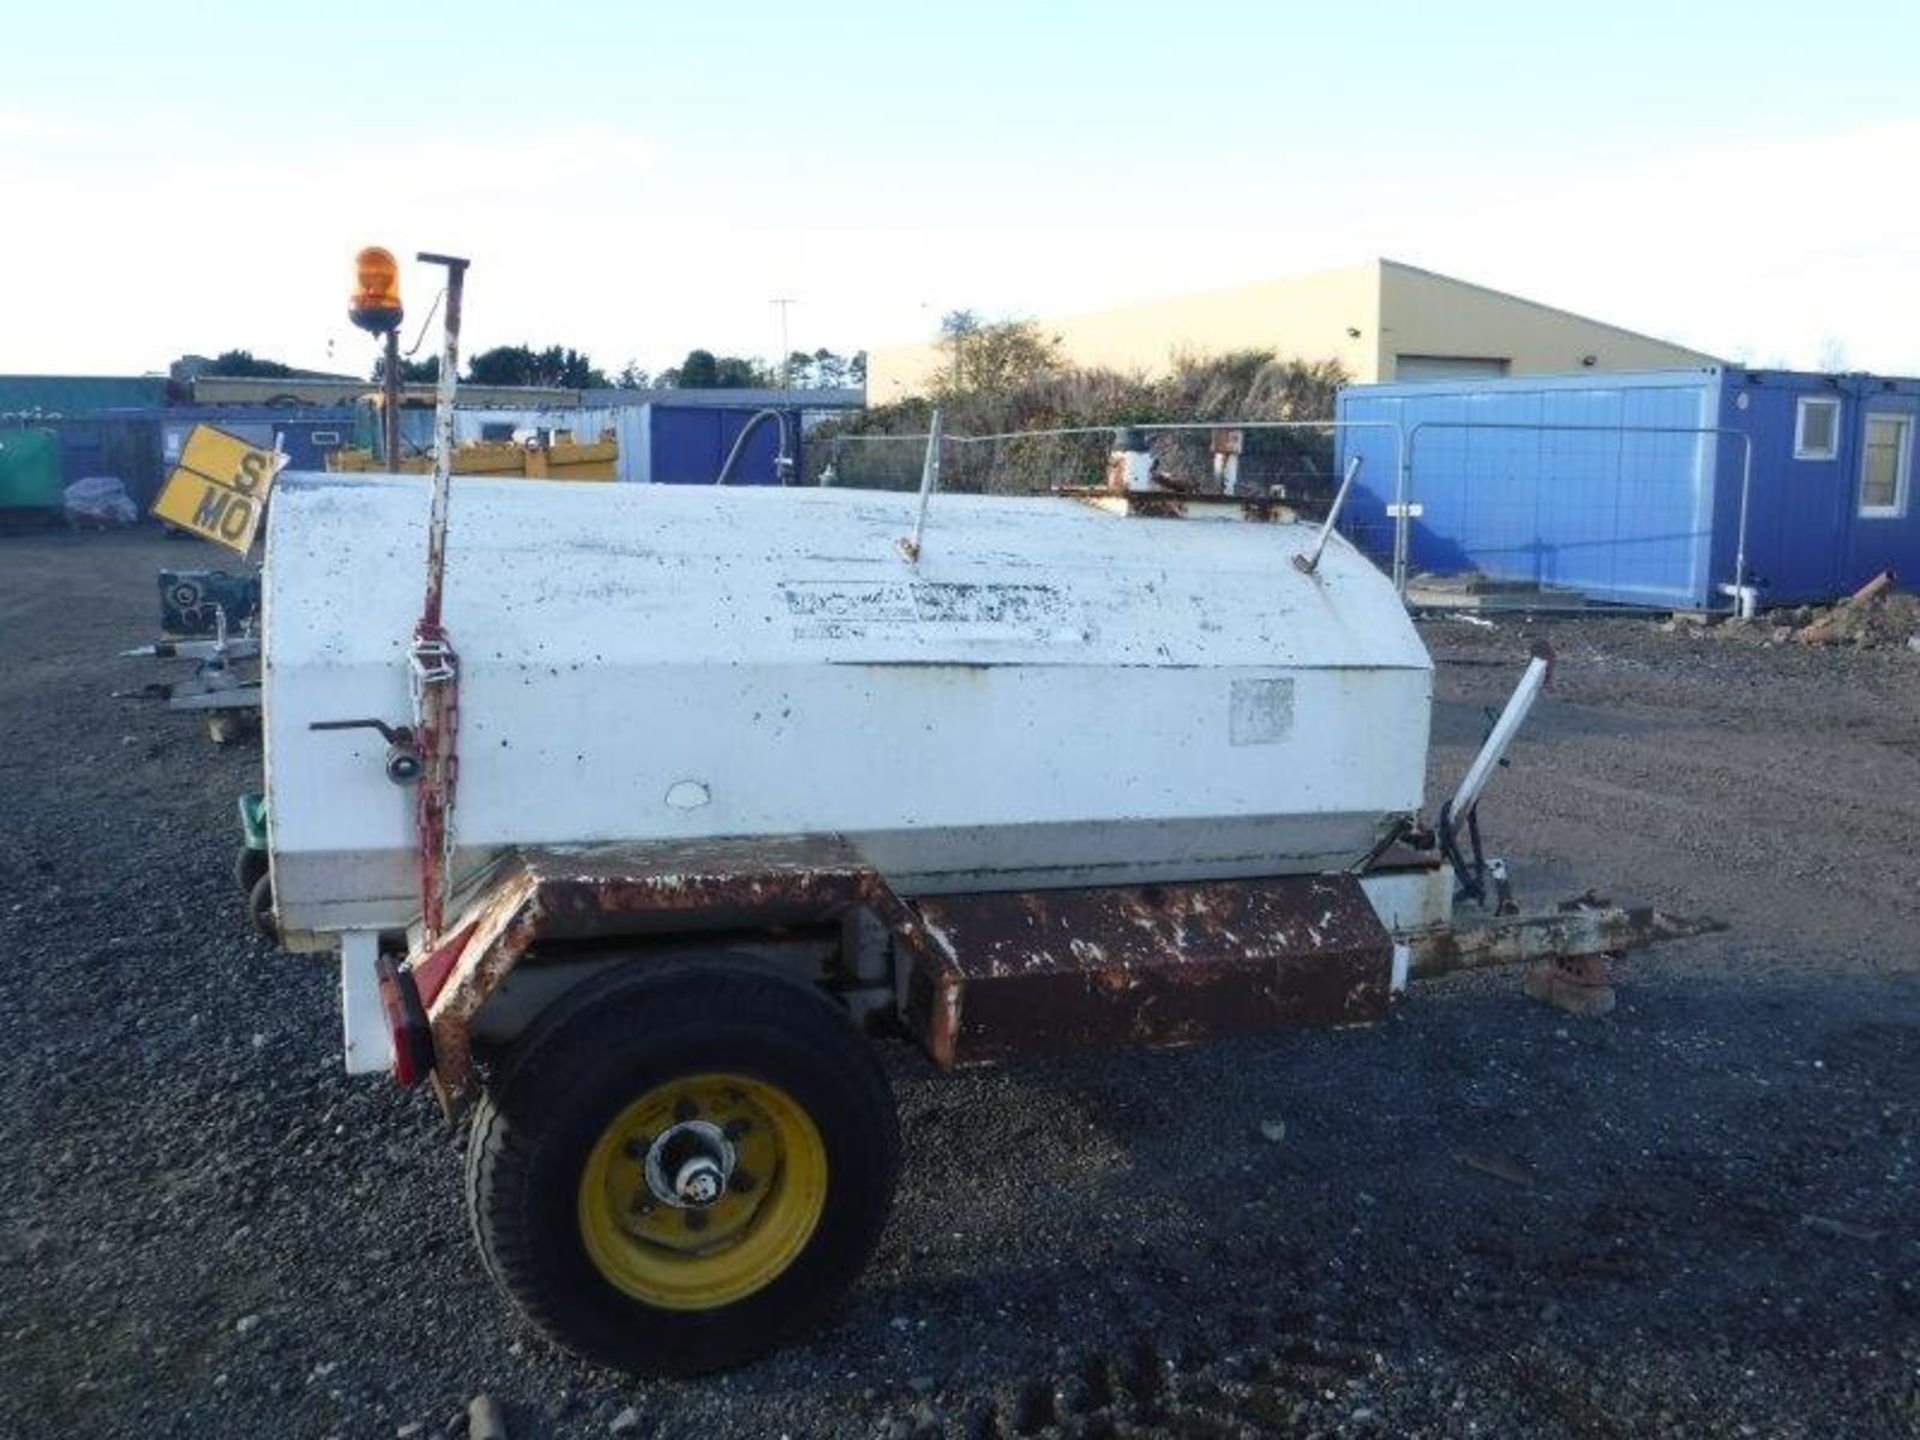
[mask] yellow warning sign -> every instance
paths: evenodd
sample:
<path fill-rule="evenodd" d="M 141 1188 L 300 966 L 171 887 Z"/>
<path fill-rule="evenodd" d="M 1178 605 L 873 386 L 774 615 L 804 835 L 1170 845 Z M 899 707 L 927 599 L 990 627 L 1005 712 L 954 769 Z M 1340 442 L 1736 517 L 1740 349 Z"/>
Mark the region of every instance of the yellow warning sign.
<path fill-rule="evenodd" d="M 171 473 L 152 509 L 163 520 L 244 554 L 252 547 L 270 485 L 287 457 L 274 451 L 264 450 L 210 425 L 195 426 L 182 450 L 179 467 Z"/>

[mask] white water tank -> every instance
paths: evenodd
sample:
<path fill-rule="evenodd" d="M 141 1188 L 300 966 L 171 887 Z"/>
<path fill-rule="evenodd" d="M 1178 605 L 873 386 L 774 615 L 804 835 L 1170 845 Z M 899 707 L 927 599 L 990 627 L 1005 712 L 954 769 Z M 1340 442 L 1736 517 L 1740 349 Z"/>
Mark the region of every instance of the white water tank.
<path fill-rule="evenodd" d="M 1423 800 L 1432 664 L 1387 579 L 1337 537 L 1311 576 L 1288 562 L 1313 539 L 1309 525 L 1121 516 L 1073 498 L 933 497 L 919 563 L 903 558 L 917 497 L 842 490 L 608 486 L 458 478 L 452 491 L 444 619 L 461 662 L 456 874 L 513 845 L 830 833 L 846 836 L 904 894 L 1313 872 L 1348 866 Z M 412 791 L 385 778 L 385 741 L 370 730 L 313 732 L 311 722 L 365 718 L 411 724 L 407 648 L 423 594 L 427 488 L 420 478 L 285 474 L 274 489 L 265 577 L 265 712 L 273 877 L 282 928 L 290 933 L 402 927 L 419 913 Z"/>

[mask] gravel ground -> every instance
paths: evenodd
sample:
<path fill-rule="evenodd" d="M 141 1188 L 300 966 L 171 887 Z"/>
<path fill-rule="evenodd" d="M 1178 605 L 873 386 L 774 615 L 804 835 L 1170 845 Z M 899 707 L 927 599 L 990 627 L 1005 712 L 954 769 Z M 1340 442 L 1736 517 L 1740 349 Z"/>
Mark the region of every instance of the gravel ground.
<path fill-rule="evenodd" d="M 498 1397 L 514 1435 L 1262 1434 L 1913 1435 L 1920 1432 L 1920 965 L 1913 939 L 1920 914 L 1920 655 L 1730 646 L 1622 620 L 1543 624 L 1562 655 L 1558 683 L 1486 804 L 1490 844 L 1518 858 L 1522 890 L 1543 901 L 1592 886 L 1731 921 L 1734 930 L 1633 961 L 1612 1017 L 1580 1022 L 1522 999 L 1512 975 L 1464 976 L 1422 988 L 1388 1026 L 1237 1041 L 1186 1054 L 1120 1054 L 944 1079 L 905 1047 L 888 1048 L 909 1148 L 900 1204 L 877 1261 L 832 1329 L 747 1371 L 696 1383 L 638 1383 L 575 1363 L 521 1324 L 490 1288 L 466 1235 L 458 1145 L 428 1099 L 340 1073 L 331 971 L 252 940 L 231 878 L 235 793 L 256 784 L 257 748 L 214 751 L 193 721 L 106 697 L 148 673 L 111 652 L 149 636 L 161 564 L 218 563 L 210 551 L 148 535 L 0 540 L 0 1386 L 0 1430 L 10 1434 L 457 1436 L 474 1393 Z M 1441 666 L 1434 788 L 1455 777 L 1525 656 L 1526 625 L 1429 625 Z"/>

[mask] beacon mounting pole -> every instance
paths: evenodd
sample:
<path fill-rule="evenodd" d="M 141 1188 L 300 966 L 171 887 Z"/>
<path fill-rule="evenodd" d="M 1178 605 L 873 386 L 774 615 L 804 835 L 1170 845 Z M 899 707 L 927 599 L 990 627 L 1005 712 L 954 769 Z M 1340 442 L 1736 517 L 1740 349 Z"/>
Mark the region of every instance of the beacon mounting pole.
<path fill-rule="evenodd" d="M 421 252 L 418 261 L 445 266 L 447 273 L 443 344 L 436 401 L 434 462 L 429 513 L 425 592 L 409 655 L 410 679 L 422 765 L 416 801 L 424 946 L 431 947 L 442 938 L 454 845 L 452 821 L 457 785 L 458 659 L 442 618 L 450 488 L 454 459 L 454 411 L 464 275 L 469 263 L 464 258 Z"/>

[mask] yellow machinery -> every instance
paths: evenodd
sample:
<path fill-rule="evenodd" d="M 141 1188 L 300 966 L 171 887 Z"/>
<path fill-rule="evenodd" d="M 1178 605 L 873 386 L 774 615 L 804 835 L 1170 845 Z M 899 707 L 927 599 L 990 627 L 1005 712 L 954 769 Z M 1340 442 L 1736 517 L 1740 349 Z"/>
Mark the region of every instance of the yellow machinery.
<path fill-rule="evenodd" d="M 594 443 L 561 442 L 546 446 L 501 442 L 479 442 L 460 446 L 455 450 L 453 472 L 458 475 L 484 475 L 500 478 L 514 478 L 593 481 L 615 481 L 618 452 L 617 442 L 610 432 Z M 330 454 L 327 467 L 334 472 L 431 473 L 432 457 L 420 456 L 404 459 L 394 468 L 381 464 L 370 450 L 348 449 Z"/>

